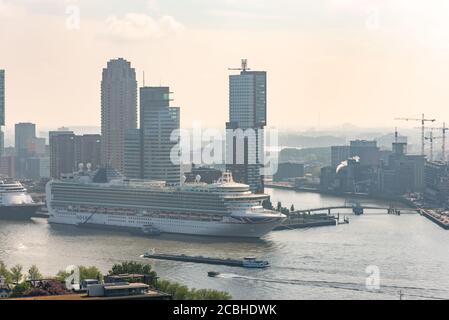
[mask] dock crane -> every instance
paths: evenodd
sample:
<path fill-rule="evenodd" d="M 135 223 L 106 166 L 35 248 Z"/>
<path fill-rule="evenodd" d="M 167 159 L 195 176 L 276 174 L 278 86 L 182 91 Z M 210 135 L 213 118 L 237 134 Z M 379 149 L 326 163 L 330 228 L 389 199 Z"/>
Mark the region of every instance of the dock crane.
<path fill-rule="evenodd" d="M 426 119 L 424 114 L 422 114 L 422 118 L 421 119 L 417 118 L 395 118 L 395 120 L 414 121 L 420 121 L 422 125 L 421 126 L 421 154 L 424 155 L 425 155 L 425 123 L 428 122 L 434 122 L 437 120 L 435 119 Z"/>
<path fill-rule="evenodd" d="M 248 64 L 247 59 L 242 59 L 241 62 L 241 67 L 239 68 L 228 68 L 228 70 L 240 71 L 247 72 L 245 71 L 249 71 L 252 69 L 248 68 Z"/>

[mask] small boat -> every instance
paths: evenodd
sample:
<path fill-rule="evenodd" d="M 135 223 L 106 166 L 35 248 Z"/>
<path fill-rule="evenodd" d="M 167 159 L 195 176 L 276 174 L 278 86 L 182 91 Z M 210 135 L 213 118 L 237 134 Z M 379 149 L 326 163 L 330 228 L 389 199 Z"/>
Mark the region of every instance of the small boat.
<path fill-rule="evenodd" d="M 142 232 L 146 235 L 153 236 L 157 236 L 161 234 L 161 231 L 152 225 L 146 225 L 142 227 Z"/>
<path fill-rule="evenodd" d="M 258 260 L 254 257 L 245 257 L 242 262 L 242 266 L 246 268 L 265 268 L 269 266 L 269 262 L 264 260 Z"/>
<path fill-rule="evenodd" d="M 213 271 L 209 271 L 208 274 L 209 277 L 215 277 L 219 275 L 221 273 Z"/>

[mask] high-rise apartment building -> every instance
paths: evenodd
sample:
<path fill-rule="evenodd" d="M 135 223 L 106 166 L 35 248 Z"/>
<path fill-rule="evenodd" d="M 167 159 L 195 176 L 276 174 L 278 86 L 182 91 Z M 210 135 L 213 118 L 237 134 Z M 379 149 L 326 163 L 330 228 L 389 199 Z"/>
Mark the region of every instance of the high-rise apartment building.
<path fill-rule="evenodd" d="M 101 121 L 102 149 L 101 153 L 102 157 L 102 164 L 111 166 L 122 172 L 124 171 L 124 143 L 125 133 L 130 129 L 136 129 L 137 125 L 137 85 L 135 69 L 131 68 L 131 63 L 121 58 L 107 62 L 107 68 L 103 69 L 101 88 Z"/>
<path fill-rule="evenodd" d="M 142 164 L 141 138 L 140 129 L 130 129 L 125 133 L 124 154 L 124 175 L 129 178 L 134 179 L 141 179 L 143 176 L 141 162 Z"/>
<path fill-rule="evenodd" d="M 170 184 L 179 184 L 180 180 L 180 164 L 173 163 L 170 157 L 173 148 L 177 145 L 177 141 L 171 141 L 170 139 L 172 132 L 180 128 L 180 109 L 177 107 L 170 107 L 170 89 L 167 87 L 144 87 L 140 89 L 140 121 L 141 151 L 142 179 L 163 180 Z"/>
<path fill-rule="evenodd" d="M 226 125 L 227 132 L 226 145 L 226 155 L 227 169 L 232 171 L 235 180 L 244 183 L 248 184 L 253 192 L 263 192 L 263 177 L 261 173 L 263 162 L 264 149 L 263 132 L 267 122 L 267 75 L 265 71 L 251 71 L 247 68 L 247 64 L 246 60 L 242 60 L 241 74 L 229 76 L 229 121 Z M 239 136 L 238 131 L 243 131 L 243 134 Z"/>
<path fill-rule="evenodd" d="M 62 174 L 69 174 L 78 170 L 78 166 L 81 164 L 85 165 L 90 164 L 93 171 L 100 166 L 101 140 L 101 136 L 93 134 L 80 136 L 76 135 L 71 131 L 52 131 L 49 133 L 50 149 L 50 176 L 53 178 L 60 178 Z"/>
<path fill-rule="evenodd" d="M 33 144 L 36 137 L 36 125 L 32 123 L 19 123 L 15 125 L 15 149 L 16 163 L 15 168 L 16 172 L 15 176 L 18 178 L 27 178 L 27 162 L 30 157 L 34 156 L 33 149 Z"/>

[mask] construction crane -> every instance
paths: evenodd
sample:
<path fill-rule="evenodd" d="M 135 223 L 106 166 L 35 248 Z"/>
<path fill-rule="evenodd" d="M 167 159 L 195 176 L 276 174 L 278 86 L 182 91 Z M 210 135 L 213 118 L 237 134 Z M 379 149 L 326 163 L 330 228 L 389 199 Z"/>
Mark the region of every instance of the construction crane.
<path fill-rule="evenodd" d="M 431 130 L 430 129 L 429 136 L 424 138 L 426 139 L 424 140 L 429 140 L 430 144 L 430 162 L 434 161 L 433 160 L 433 141 L 436 139 L 442 138 L 440 137 L 434 137 L 433 135 L 433 131 Z M 431 129 L 435 129 L 433 128 L 428 128 Z"/>
<path fill-rule="evenodd" d="M 417 118 L 395 118 L 395 120 L 414 121 L 420 121 L 421 123 L 421 154 L 424 155 L 425 155 L 425 123 L 428 122 L 434 122 L 437 120 L 435 119 L 426 119 L 424 114 L 422 114 L 422 118 L 421 119 Z"/>
<path fill-rule="evenodd" d="M 440 136 L 434 136 L 433 132 L 437 130 L 440 130 L 440 128 L 434 127 L 424 127 L 426 128 L 424 129 L 429 131 L 429 135 L 425 137 L 425 140 L 428 140 L 430 144 L 430 148 L 429 161 L 431 161 L 431 163 L 434 159 L 433 155 L 434 153 L 434 143 L 433 145 L 434 140 L 441 139 L 444 137 Z M 421 127 L 415 127 L 415 129 L 421 129 Z"/>
<path fill-rule="evenodd" d="M 442 134 L 442 136 L 437 138 L 441 138 L 442 140 L 442 161 L 445 162 L 446 162 L 446 133 L 449 129 L 444 122 L 442 127 L 435 128 L 433 129 L 440 130 L 441 130 Z"/>
<path fill-rule="evenodd" d="M 244 72 L 252 70 L 249 68 L 248 67 L 247 59 L 242 59 L 241 62 L 241 67 L 239 68 L 228 68 L 228 70 L 242 71 Z"/>

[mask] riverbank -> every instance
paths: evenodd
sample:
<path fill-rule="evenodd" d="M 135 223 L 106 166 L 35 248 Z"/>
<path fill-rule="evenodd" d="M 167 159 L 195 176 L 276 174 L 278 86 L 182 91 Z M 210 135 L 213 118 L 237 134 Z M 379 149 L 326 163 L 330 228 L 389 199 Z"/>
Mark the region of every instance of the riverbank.
<path fill-rule="evenodd" d="M 443 212 L 439 212 L 438 210 L 432 209 L 421 209 L 421 214 L 428 219 L 435 223 L 441 227 L 446 230 L 449 230 L 449 213 L 445 211 Z"/>
<path fill-rule="evenodd" d="M 411 207 L 415 207 L 414 203 L 408 199 L 404 197 L 400 196 L 384 195 L 378 194 L 356 193 L 344 192 L 326 191 L 316 188 L 299 188 L 292 185 L 284 184 L 274 184 L 270 183 L 265 185 L 266 188 L 285 190 L 301 193 L 312 193 L 329 196 L 347 198 L 355 198 L 363 200 L 371 200 L 386 201 L 399 202 Z"/>

